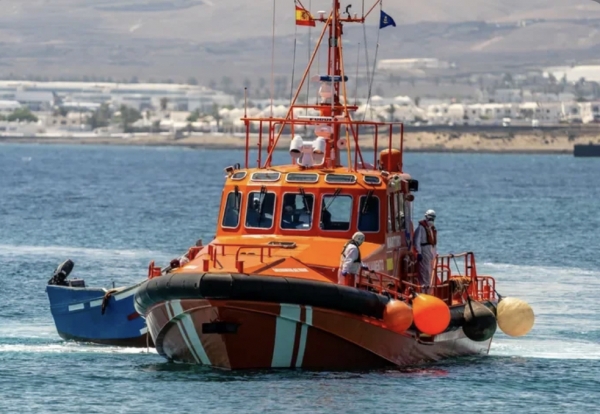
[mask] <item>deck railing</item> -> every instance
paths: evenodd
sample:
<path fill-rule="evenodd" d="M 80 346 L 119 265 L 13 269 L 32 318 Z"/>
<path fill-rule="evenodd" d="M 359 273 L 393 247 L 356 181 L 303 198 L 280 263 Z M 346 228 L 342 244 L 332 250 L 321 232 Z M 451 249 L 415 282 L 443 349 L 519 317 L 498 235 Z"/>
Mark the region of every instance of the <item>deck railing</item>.
<path fill-rule="evenodd" d="M 250 168 L 250 152 L 257 149 L 256 167 L 265 168 L 270 166 L 270 155 L 277 144 L 278 132 L 286 128 L 292 135 L 295 129 L 317 124 L 322 124 L 332 126 L 333 130 L 339 132 L 339 138 L 345 137 L 346 131 L 349 137 L 348 150 L 354 151 L 354 158 L 353 165 L 354 169 L 369 169 L 376 170 L 380 167 L 377 158 L 382 140 L 387 141 L 387 145 L 382 145 L 381 149 L 387 148 L 390 152 L 394 147 L 403 152 L 403 144 L 404 124 L 397 122 L 358 121 L 342 119 L 327 120 L 270 118 L 242 118 L 246 125 L 245 148 L 245 168 Z M 373 161 L 372 165 L 365 163 L 360 147 L 361 128 L 365 134 L 372 134 L 373 144 Z M 251 123 L 257 124 L 255 129 L 258 136 L 255 148 L 251 148 L 250 137 L 252 128 Z M 388 157 L 388 165 L 380 166 L 387 171 L 391 171 L 396 167 L 391 164 L 392 158 Z M 265 145 L 267 154 L 266 160 L 263 164 L 263 152 Z M 400 157 L 400 163 L 398 167 L 402 172 L 402 157 Z M 315 116 L 311 118 L 317 119 L 322 117 Z M 328 139 L 329 145 L 333 142 Z M 329 147 L 327 153 L 328 155 L 331 147 Z M 342 127 L 347 129 L 342 132 Z"/>

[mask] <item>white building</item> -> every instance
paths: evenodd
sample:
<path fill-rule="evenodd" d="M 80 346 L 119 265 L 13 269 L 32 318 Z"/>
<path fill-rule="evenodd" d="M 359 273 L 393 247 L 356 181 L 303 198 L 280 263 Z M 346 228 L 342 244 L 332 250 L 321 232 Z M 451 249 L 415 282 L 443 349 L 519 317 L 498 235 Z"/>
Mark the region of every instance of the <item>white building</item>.
<path fill-rule="evenodd" d="M 390 72 L 401 71 L 436 69 L 445 69 L 451 66 L 447 62 L 443 62 L 436 58 L 413 58 L 411 59 L 387 59 L 379 60 L 377 66 L 378 70 Z"/>
<path fill-rule="evenodd" d="M 17 101 L 10 101 L 0 100 L 0 113 L 8 113 L 12 112 L 17 109 L 21 108 L 23 106 Z"/>
<path fill-rule="evenodd" d="M 19 101 L 23 106 L 28 106 L 33 110 L 41 110 L 56 103 L 57 99 L 75 102 L 86 102 L 99 103 L 112 102 L 118 105 L 122 103 L 140 110 L 153 106 L 159 108 L 161 99 L 166 99 L 171 109 L 178 110 L 194 110 L 202 105 L 206 106 L 215 103 L 220 106 L 236 104 L 233 96 L 202 86 L 181 84 L 160 84 L 138 83 L 132 84 L 97 82 L 41 82 L 19 81 L 0 81 L 0 99 Z"/>

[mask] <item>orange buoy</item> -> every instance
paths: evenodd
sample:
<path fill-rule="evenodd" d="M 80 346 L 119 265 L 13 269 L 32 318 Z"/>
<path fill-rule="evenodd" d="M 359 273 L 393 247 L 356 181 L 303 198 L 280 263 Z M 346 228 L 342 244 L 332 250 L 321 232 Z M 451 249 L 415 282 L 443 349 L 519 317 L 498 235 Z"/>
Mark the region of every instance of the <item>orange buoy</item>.
<path fill-rule="evenodd" d="M 415 326 L 422 332 L 429 335 L 436 335 L 442 333 L 449 325 L 451 316 L 449 307 L 440 299 L 434 296 L 423 294 L 419 294 L 412 300 L 413 310 L 413 315 Z"/>
<path fill-rule="evenodd" d="M 397 333 L 401 333 L 406 331 L 411 326 L 413 321 L 412 309 L 404 302 L 396 300 L 390 300 L 384 309 L 383 318 L 385 324 L 387 328 Z"/>

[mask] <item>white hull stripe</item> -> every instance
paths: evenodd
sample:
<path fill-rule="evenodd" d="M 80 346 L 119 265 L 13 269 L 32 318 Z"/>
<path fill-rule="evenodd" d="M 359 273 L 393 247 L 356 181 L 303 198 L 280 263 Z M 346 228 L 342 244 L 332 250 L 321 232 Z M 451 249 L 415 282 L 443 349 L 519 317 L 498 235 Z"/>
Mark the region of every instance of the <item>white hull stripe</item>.
<path fill-rule="evenodd" d="M 196 361 L 196 364 L 200 362 L 197 356 L 193 351 L 188 341 L 187 335 L 185 333 L 181 325 L 180 326 L 180 321 L 176 321 L 175 324 L 178 328 L 183 339 L 186 345 L 193 357 Z M 173 312 L 170 309 L 169 303 L 166 303 L 165 306 L 170 321 L 173 320 L 174 316 Z"/>
<path fill-rule="evenodd" d="M 135 294 L 137 288 L 129 291 L 125 292 L 120 295 L 119 294 L 112 296 L 118 301 L 130 297 Z M 88 302 L 90 308 L 97 307 L 101 306 L 104 300 L 105 299 L 99 299 Z M 85 303 L 80 303 L 80 304 L 69 305 L 69 311 L 81 310 L 85 308 Z"/>
<path fill-rule="evenodd" d="M 312 307 L 306 305 L 305 310 L 305 323 L 301 327 L 301 331 L 300 335 L 298 351 L 295 366 L 297 368 L 301 368 L 305 351 L 308 331 L 308 327 L 312 325 Z"/>
<path fill-rule="evenodd" d="M 118 301 L 132 296 L 136 293 L 137 289 L 137 288 L 129 290 L 128 290 L 124 292 L 113 295 L 113 296 L 117 302 Z"/>
<path fill-rule="evenodd" d="M 285 368 L 291 367 L 296 333 L 296 324 L 300 319 L 301 310 L 299 305 L 280 304 L 280 317 L 277 317 L 276 322 L 275 342 L 271 367 L 276 368 L 278 367 Z"/>
<path fill-rule="evenodd" d="M 204 365 L 212 365 L 205 351 L 193 322 L 191 315 L 187 313 L 183 315 L 178 323 L 183 336 L 187 336 L 192 346 L 190 349 L 193 353 L 197 355 L 196 359 Z M 184 313 L 179 300 L 174 300 L 170 302 L 175 316 L 177 317 Z"/>
<path fill-rule="evenodd" d="M 85 306 L 84 303 L 80 303 L 80 304 L 69 305 L 68 308 L 69 311 L 73 311 L 80 310 L 84 309 Z"/>
<path fill-rule="evenodd" d="M 301 327 L 300 340 L 299 344 L 297 357 L 296 360 L 295 367 L 298 368 L 302 367 L 303 359 L 306 346 L 306 343 L 308 327 L 305 323 Z"/>

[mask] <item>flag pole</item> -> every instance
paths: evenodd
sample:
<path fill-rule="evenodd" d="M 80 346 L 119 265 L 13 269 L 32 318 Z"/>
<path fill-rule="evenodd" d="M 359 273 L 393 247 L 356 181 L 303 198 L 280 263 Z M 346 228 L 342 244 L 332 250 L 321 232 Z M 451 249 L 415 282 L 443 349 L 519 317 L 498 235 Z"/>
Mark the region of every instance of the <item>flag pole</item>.
<path fill-rule="evenodd" d="M 363 20 L 374 10 L 377 5 L 382 3 L 382 0 L 377 0 L 373 5 L 368 11 L 366 15 L 363 16 Z"/>

